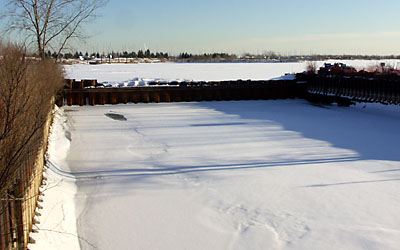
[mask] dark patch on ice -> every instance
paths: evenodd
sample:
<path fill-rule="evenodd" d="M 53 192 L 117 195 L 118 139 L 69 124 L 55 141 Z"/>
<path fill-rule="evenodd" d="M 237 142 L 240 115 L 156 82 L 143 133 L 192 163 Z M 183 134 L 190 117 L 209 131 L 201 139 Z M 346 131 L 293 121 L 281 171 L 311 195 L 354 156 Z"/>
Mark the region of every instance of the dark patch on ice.
<path fill-rule="evenodd" d="M 65 136 L 70 142 L 72 138 L 71 136 L 71 132 L 69 131 L 65 131 Z"/>
<path fill-rule="evenodd" d="M 69 109 L 64 109 L 64 112 L 76 112 L 79 110 Z"/>
<path fill-rule="evenodd" d="M 127 121 L 126 117 L 123 115 L 116 113 L 107 113 L 104 115 L 112 119 L 120 121 Z"/>

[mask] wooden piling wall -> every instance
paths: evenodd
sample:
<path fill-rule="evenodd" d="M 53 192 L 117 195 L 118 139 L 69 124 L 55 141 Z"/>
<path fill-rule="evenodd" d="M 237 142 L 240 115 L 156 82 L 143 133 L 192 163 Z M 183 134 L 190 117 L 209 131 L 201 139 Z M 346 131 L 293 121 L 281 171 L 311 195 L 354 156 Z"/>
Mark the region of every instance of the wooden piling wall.
<path fill-rule="evenodd" d="M 76 82 L 68 80 L 67 86 L 64 90 L 63 101 L 64 105 L 97 105 L 127 103 L 144 103 L 177 102 L 207 101 L 238 100 L 254 100 L 277 99 L 293 98 L 300 97 L 305 91 L 305 85 L 298 83 L 294 80 L 262 81 L 241 81 L 199 82 L 188 82 L 180 83 L 172 82 L 165 86 L 159 86 L 160 84 L 156 82 L 152 83 L 145 87 L 134 87 L 114 88 L 94 87 L 98 85 L 95 83 L 88 88 L 84 88 L 82 83 L 87 81 Z"/>
<path fill-rule="evenodd" d="M 339 104 L 348 105 L 352 102 L 370 102 L 386 104 L 393 104 L 397 105 L 400 104 L 400 80 L 399 78 L 384 76 L 378 76 L 373 78 L 356 76 L 346 76 L 330 75 L 326 76 L 320 75 L 312 75 L 306 76 L 304 80 L 307 82 L 306 88 L 309 100 L 317 101 L 330 102 L 328 103 L 336 102 Z"/>
<path fill-rule="evenodd" d="M 21 166 L 18 170 L 15 176 L 10 176 L 11 182 L 7 187 L 1 187 L 0 198 L 0 249 L 4 249 L 8 250 L 15 249 L 27 249 L 28 243 L 33 243 L 33 239 L 31 239 L 30 234 L 33 230 L 33 225 L 39 222 L 34 219 L 38 213 L 37 209 L 40 208 L 41 193 L 39 189 L 44 184 L 43 176 L 43 172 L 45 164 L 45 155 L 47 148 L 47 143 L 49 131 L 52 120 L 52 112 L 50 112 L 46 123 L 44 126 L 44 140 L 36 143 L 40 144 L 39 151 L 29 152 L 25 161 L 21 162 Z"/>
<path fill-rule="evenodd" d="M 200 82 L 169 82 L 166 86 L 158 82 L 150 82 L 149 86 L 143 87 L 105 88 L 98 85 L 96 80 L 83 80 L 79 82 L 72 80 L 66 80 L 66 87 L 63 93 L 62 101 L 57 102 L 66 105 L 97 105 L 127 103 L 191 102 L 193 101 L 258 100 L 296 98 L 303 98 L 315 102 L 336 103 L 347 106 L 354 102 L 374 102 L 386 104 L 400 104 L 400 77 L 377 76 L 373 78 L 369 77 L 355 76 L 331 75 L 297 74 L 295 80 L 285 80 L 255 81 L 249 80 Z"/>

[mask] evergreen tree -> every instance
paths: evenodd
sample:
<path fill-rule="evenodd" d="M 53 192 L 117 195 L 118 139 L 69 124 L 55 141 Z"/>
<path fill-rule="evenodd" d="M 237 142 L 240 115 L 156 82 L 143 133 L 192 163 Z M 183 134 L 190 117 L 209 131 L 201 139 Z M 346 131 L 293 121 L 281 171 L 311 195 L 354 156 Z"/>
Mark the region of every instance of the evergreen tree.
<path fill-rule="evenodd" d="M 64 59 L 70 59 L 74 57 L 74 55 L 72 53 L 68 52 L 69 53 L 65 53 L 63 56 Z"/>
<path fill-rule="evenodd" d="M 151 58 L 151 53 L 149 49 L 147 49 L 145 53 L 145 58 Z"/>
<path fill-rule="evenodd" d="M 144 52 L 141 50 L 139 50 L 138 53 L 138 58 L 144 58 Z"/>

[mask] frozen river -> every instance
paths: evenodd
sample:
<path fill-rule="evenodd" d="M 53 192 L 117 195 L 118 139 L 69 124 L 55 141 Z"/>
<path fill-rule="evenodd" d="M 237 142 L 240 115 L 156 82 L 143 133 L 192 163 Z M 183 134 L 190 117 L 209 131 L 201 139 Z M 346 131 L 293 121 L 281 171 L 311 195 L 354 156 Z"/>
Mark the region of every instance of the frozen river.
<path fill-rule="evenodd" d="M 394 249 L 400 249 L 400 217 L 398 213 L 400 205 L 400 156 L 398 152 L 400 145 L 400 110 L 398 106 L 365 105 L 361 104 L 355 107 L 315 106 L 303 100 L 203 102 L 65 107 L 57 110 L 51 134 L 48 155 L 50 167 L 46 174 L 48 180 L 40 219 L 39 234 L 31 234 L 37 243 L 29 245 L 30 249 L 225 249 Z M 184 64 L 172 63 L 158 64 L 78 65 L 66 66 L 66 77 L 78 79 L 92 78 L 122 86 L 134 82 L 145 82 L 152 79 L 167 80 L 191 80 L 268 79 L 305 70 L 306 62 L 295 63 L 217 64 Z M 379 63 L 374 61 L 350 61 L 346 63 L 359 68 Z"/>
<path fill-rule="evenodd" d="M 77 189 L 74 201 L 77 232 L 81 238 L 80 249 L 147 249 L 394 249 L 399 249 L 400 219 L 398 215 L 400 179 L 399 133 L 400 119 L 399 110 L 372 105 L 347 108 L 332 106 L 313 106 L 302 100 L 274 101 L 210 102 L 124 105 L 85 107 L 66 107 L 59 118 L 71 140 L 65 160 L 57 159 L 57 154 L 53 154 L 55 165 L 64 166 L 68 176 L 73 178 Z"/>

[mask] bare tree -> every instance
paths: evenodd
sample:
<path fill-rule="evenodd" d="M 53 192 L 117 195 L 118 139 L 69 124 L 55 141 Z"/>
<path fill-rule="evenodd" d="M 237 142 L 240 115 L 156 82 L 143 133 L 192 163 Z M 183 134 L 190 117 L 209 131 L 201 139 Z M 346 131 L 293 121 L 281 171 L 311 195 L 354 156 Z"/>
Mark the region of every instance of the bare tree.
<path fill-rule="evenodd" d="M 312 74 L 316 74 L 318 71 L 318 67 L 316 62 L 314 61 L 308 61 L 306 64 L 306 72 Z"/>
<path fill-rule="evenodd" d="M 58 58 L 61 52 L 65 49 L 68 42 L 73 39 L 81 39 L 85 37 L 82 28 L 83 24 L 95 17 L 95 11 L 106 4 L 107 0 L 8 0 L 7 5 L 2 15 L 3 19 L 7 19 L 7 32 L 19 32 L 35 44 L 40 57 L 45 57 L 46 51 L 50 49 L 54 51 Z"/>
<path fill-rule="evenodd" d="M 20 168 L 24 166 L 23 163 L 30 154 L 36 155 L 43 136 L 43 130 L 52 106 L 51 99 L 63 85 L 63 74 L 61 68 L 53 62 L 47 60 L 35 61 L 28 61 L 25 56 L 25 50 L 19 46 L 13 45 L 1 46 L 0 42 L 0 193 L 10 182 Z"/>

